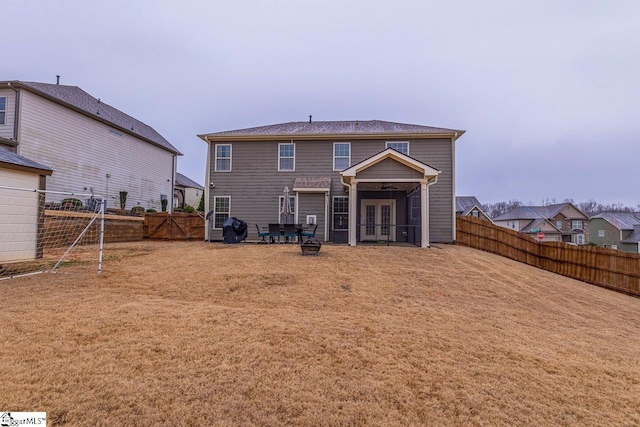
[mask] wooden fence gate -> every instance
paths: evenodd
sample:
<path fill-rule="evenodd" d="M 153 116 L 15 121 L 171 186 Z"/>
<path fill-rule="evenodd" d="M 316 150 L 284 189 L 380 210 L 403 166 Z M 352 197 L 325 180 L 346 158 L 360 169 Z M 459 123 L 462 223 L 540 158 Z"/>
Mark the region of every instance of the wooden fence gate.
<path fill-rule="evenodd" d="M 204 240 L 205 234 L 205 222 L 204 217 L 199 214 L 192 214 L 176 212 L 177 213 L 158 212 L 160 213 L 146 213 L 144 220 L 144 237 L 149 239 L 172 240 Z"/>

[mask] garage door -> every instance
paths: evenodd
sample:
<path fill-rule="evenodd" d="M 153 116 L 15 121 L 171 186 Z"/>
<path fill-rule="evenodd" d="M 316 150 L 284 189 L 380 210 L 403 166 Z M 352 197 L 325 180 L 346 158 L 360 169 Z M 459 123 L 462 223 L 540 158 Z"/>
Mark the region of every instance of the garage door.
<path fill-rule="evenodd" d="M 0 262 L 14 261 L 34 259 L 36 255 L 37 232 L 38 222 L 38 192 L 0 189 Z M 39 182 L 39 175 L 30 173 L 4 169 L 0 168 L 0 185 L 19 188 L 34 189 L 38 188 Z"/>

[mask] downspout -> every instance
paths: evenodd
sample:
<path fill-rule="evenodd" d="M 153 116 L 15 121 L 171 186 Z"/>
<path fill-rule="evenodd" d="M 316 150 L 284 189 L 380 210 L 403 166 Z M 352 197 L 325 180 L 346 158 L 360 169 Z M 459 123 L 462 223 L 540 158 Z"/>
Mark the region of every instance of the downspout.
<path fill-rule="evenodd" d="M 17 144 L 18 142 L 18 131 L 19 117 L 20 95 L 20 91 L 14 87 L 13 86 L 10 81 L 7 84 L 9 88 L 15 92 L 14 121 L 14 134 L 13 139 Z"/>
<path fill-rule="evenodd" d="M 326 242 L 328 241 L 329 227 L 329 213 L 330 193 L 326 191 L 325 196 L 325 211 L 324 220 L 325 224 L 324 237 L 324 241 Z"/>
<path fill-rule="evenodd" d="M 422 204 L 422 206 L 426 206 L 426 222 L 425 226 L 426 230 L 426 247 L 429 248 L 431 247 L 430 226 L 430 191 L 429 187 L 437 183 L 438 177 L 437 174 L 433 180 L 427 180 L 426 187 L 426 195 L 424 195 L 426 200 Z M 421 197 L 423 196 L 421 193 Z"/>
<path fill-rule="evenodd" d="M 455 179 L 456 170 L 455 165 L 455 142 L 458 136 L 458 132 L 454 132 L 454 136 L 452 139 L 452 163 L 453 167 L 452 186 L 453 193 L 452 196 L 452 243 L 455 244 L 457 235 L 456 224 L 456 203 L 455 196 L 456 198 Z"/>
<path fill-rule="evenodd" d="M 341 181 L 344 186 L 348 188 L 349 199 L 348 226 L 348 232 L 347 241 L 349 246 L 350 244 L 351 222 L 351 216 L 356 214 L 354 213 L 356 212 L 352 212 L 351 205 L 351 187 L 352 187 L 350 183 L 345 182 L 344 178 L 345 177 L 341 175 Z M 335 240 L 335 234 L 334 236 L 334 242 Z"/>
<path fill-rule="evenodd" d="M 171 202 L 166 204 L 171 207 L 170 208 L 168 211 L 169 213 L 173 212 L 174 193 L 175 189 L 175 182 L 177 163 L 177 154 L 174 154 L 173 157 L 172 165 L 172 169 L 171 186 L 169 194 L 170 194 L 170 199 L 168 200 Z"/>
<path fill-rule="evenodd" d="M 207 149 L 206 165 L 205 178 L 204 188 L 205 194 L 205 216 L 210 210 L 210 196 L 211 188 L 212 184 L 210 180 L 210 173 L 211 148 L 211 144 L 205 136 L 204 140 L 208 144 Z M 205 218 L 205 241 L 210 241 L 210 232 L 209 221 L 211 220 Z"/>

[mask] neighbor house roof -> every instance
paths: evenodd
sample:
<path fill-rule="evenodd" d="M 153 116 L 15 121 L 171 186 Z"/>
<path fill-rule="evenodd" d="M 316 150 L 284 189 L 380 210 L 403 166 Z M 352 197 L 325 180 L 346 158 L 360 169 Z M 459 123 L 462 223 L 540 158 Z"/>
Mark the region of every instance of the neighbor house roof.
<path fill-rule="evenodd" d="M 50 176 L 53 170 L 47 166 L 41 164 L 19 155 L 11 151 L 4 148 L 0 147 L 0 164 L 11 165 L 20 169 L 36 170 Z"/>
<path fill-rule="evenodd" d="M 606 220 L 617 228 L 621 230 L 634 230 L 635 226 L 640 224 L 640 212 L 603 212 L 605 213 L 600 213 L 591 217 L 591 219 L 596 219 L 600 218 Z"/>
<path fill-rule="evenodd" d="M 475 196 L 456 196 L 455 200 L 456 206 L 456 212 L 461 213 L 464 215 L 468 214 L 475 206 L 482 210 L 482 206 L 478 200 Z"/>
<path fill-rule="evenodd" d="M 204 188 L 203 186 L 199 184 L 182 174 L 178 172 L 176 174 L 176 180 L 175 185 L 203 190 Z"/>
<path fill-rule="evenodd" d="M 407 138 L 412 137 L 444 137 L 457 139 L 466 131 L 419 125 L 398 123 L 375 120 L 363 121 L 357 120 L 355 121 L 324 121 L 292 122 L 235 130 L 198 135 L 205 141 L 214 141 L 234 139 L 276 139 L 280 138 L 289 139 L 305 139 L 324 138 L 328 136 L 345 137 L 357 139 L 370 136 Z"/>
<path fill-rule="evenodd" d="M 177 149 L 156 131 L 148 125 L 95 98 L 77 86 L 72 86 L 34 82 L 12 81 L 5 81 L 0 84 L 8 84 L 17 88 L 23 88 L 65 106 L 112 126 L 122 131 L 133 135 L 173 153 L 182 155 Z"/>
<path fill-rule="evenodd" d="M 545 218 L 543 219 L 553 218 L 564 209 L 572 203 L 565 203 L 543 206 L 521 206 L 511 210 L 496 217 L 494 221 L 525 219 L 534 219 Z"/>

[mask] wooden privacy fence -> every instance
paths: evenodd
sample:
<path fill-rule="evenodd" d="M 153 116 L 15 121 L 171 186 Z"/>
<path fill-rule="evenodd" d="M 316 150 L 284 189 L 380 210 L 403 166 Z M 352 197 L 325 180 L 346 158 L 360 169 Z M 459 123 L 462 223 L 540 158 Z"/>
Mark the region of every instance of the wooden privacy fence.
<path fill-rule="evenodd" d="M 585 282 L 634 295 L 640 297 L 640 254 L 633 254 L 606 248 L 587 246 L 576 246 L 558 242 L 539 242 L 528 236 L 493 224 L 488 221 L 472 217 L 457 217 L 457 230 L 457 243 L 486 251 Z"/>
<path fill-rule="evenodd" d="M 192 214 L 177 212 L 173 213 L 161 212 L 156 213 L 146 213 L 144 220 L 144 238 L 167 240 L 190 240 L 195 239 L 204 240 L 205 236 L 205 222 L 203 217 L 196 213 Z"/>

